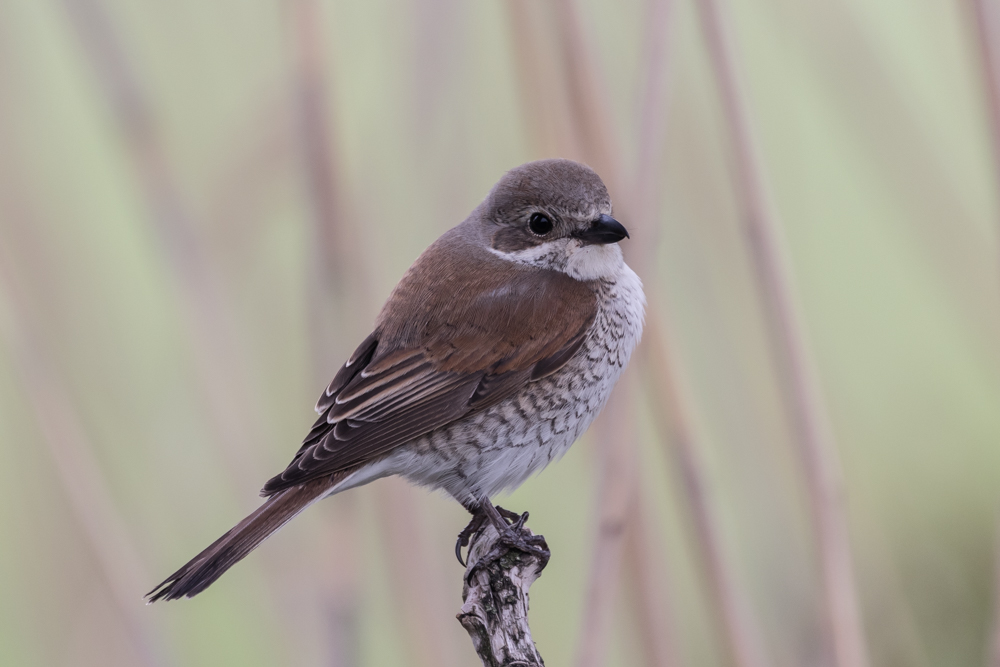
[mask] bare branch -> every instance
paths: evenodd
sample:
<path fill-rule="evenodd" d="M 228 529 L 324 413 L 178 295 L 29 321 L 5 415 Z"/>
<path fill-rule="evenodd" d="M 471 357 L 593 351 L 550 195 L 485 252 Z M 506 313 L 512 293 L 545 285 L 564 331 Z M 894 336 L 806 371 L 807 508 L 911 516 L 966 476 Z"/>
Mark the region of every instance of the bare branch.
<path fill-rule="evenodd" d="M 488 524 L 473 536 L 469 551 L 468 566 L 464 576 L 463 605 L 457 618 L 469 634 L 475 648 L 485 667 L 540 667 L 544 664 L 533 642 L 528 623 L 528 589 L 540 575 L 546 563 L 539 555 L 510 548 L 501 542 L 496 528 L 492 524 Z M 523 529 L 527 535 L 532 533 Z"/>

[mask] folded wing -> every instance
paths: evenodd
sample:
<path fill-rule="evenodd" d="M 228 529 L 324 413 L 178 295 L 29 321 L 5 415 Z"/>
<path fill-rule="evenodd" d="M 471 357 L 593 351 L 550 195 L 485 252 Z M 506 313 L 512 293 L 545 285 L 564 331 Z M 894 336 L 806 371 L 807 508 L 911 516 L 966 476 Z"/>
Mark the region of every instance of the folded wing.
<path fill-rule="evenodd" d="M 375 329 L 342 367 L 317 403 L 318 419 L 287 470 L 268 481 L 261 493 L 268 496 L 289 487 L 378 460 L 400 445 L 508 397 L 527 384 L 560 369 L 581 348 L 597 310 L 594 287 L 557 272 L 535 269 L 499 259 L 453 235 L 445 235 L 421 256 L 393 292 L 376 323 Z"/>

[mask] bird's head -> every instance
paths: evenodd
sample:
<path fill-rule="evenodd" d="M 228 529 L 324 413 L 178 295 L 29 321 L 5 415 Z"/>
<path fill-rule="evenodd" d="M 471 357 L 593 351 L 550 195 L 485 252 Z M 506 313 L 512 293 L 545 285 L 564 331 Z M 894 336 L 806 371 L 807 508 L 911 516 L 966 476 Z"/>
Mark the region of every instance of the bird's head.
<path fill-rule="evenodd" d="M 542 268 L 560 271 L 578 280 L 614 279 L 622 269 L 623 259 L 618 242 L 629 236 L 625 227 L 612 217 L 612 206 L 608 191 L 598 175 L 585 165 L 567 159 L 548 159 L 524 164 L 507 172 L 494 187 L 484 202 L 478 218 L 490 250 L 501 258 Z"/>

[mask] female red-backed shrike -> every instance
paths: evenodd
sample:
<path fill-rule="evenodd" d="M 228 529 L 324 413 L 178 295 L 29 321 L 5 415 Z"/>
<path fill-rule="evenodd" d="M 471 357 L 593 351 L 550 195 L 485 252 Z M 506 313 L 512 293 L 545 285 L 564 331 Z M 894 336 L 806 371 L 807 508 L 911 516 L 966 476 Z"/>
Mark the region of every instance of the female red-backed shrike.
<path fill-rule="evenodd" d="M 284 524 L 317 500 L 389 475 L 400 475 L 416 484 L 446 491 L 473 514 L 473 521 L 459 538 L 466 541 L 473 527 L 489 519 L 512 540 L 521 540 L 491 503 L 490 496 L 514 488 L 566 452 L 602 409 L 641 335 L 645 301 L 640 280 L 625 263 L 618 243 L 629 234 L 612 215 L 611 201 L 604 183 L 589 167 L 572 161 L 557 159 L 528 163 L 506 173 L 468 218 L 435 241 L 408 270 L 383 306 L 372 331 L 346 362 L 316 403 L 319 417 L 287 469 L 264 484 L 264 504 L 149 593 L 149 602 L 198 594 Z"/>

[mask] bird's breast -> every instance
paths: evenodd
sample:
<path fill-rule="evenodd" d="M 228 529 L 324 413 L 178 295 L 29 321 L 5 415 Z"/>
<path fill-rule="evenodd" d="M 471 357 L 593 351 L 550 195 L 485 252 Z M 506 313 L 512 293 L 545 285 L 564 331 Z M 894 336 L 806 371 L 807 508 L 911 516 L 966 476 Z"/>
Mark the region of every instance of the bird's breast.
<path fill-rule="evenodd" d="M 585 431 L 609 398 L 612 389 L 626 366 L 642 332 L 645 302 L 640 279 L 625 265 L 616 281 L 600 281 L 598 288 L 598 311 L 583 346 L 565 366 L 558 371 L 529 385 L 506 400 L 422 437 L 397 455 L 408 459 L 399 473 L 419 484 L 443 489 L 460 498 L 471 493 L 490 496 L 516 487 L 566 452 L 571 444 Z"/>

